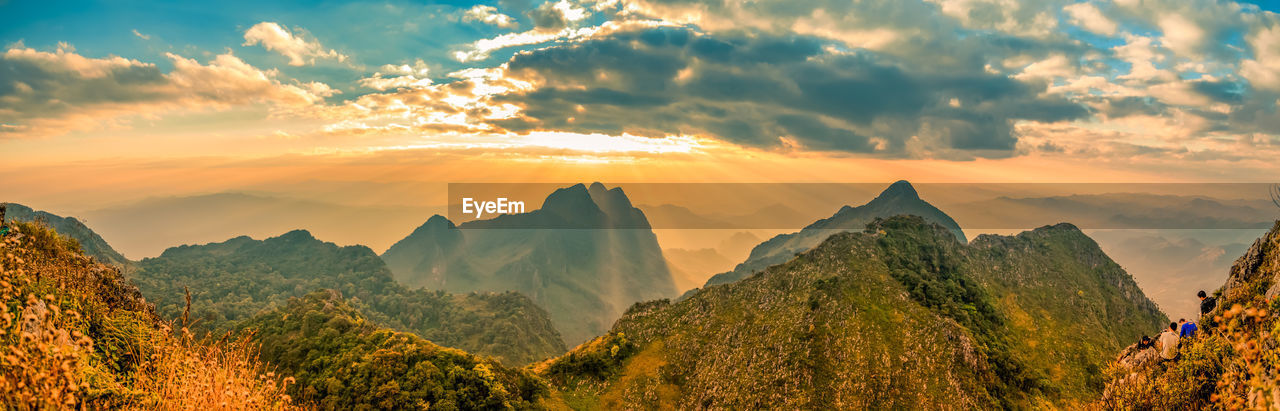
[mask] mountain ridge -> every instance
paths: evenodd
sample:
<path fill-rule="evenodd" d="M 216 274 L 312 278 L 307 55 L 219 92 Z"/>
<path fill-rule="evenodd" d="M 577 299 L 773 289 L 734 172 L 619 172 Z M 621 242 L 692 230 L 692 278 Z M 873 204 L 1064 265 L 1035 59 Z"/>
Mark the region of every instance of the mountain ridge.
<path fill-rule="evenodd" d="M 534 367 L 569 399 L 604 408 L 753 408 L 762 406 L 831 409 L 877 407 L 900 408 L 1027 408 L 1080 403 L 1094 398 L 1101 389 L 1098 373 L 1114 349 L 1167 320 L 1117 265 L 1108 262 L 1087 236 L 1068 225 L 1049 226 L 1008 238 L 990 237 L 976 244 L 961 244 L 949 229 L 914 215 L 875 220 L 861 231 L 836 233 L 818 246 L 741 281 L 707 288 L 681 301 L 658 300 L 633 305 L 608 334 Z"/>
<path fill-rule="evenodd" d="M 139 261 L 130 276 L 152 300 L 161 314 L 173 318 L 184 312 L 183 292 L 190 289 L 192 301 L 191 317 L 203 320 L 204 326 L 216 331 L 226 330 L 260 312 L 287 304 L 289 297 L 299 297 L 320 288 L 335 289 L 355 299 L 357 307 L 367 316 L 385 326 L 402 331 L 409 331 L 438 344 L 496 357 L 513 364 L 523 364 L 563 352 L 565 345 L 546 313 L 525 296 L 515 292 L 450 294 L 437 290 L 410 290 L 396 282 L 380 257 L 365 245 L 343 246 L 319 240 L 307 230 L 294 230 L 262 240 L 241 236 L 217 243 L 171 247 L 158 256 Z"/>
<path fill-rule="evenodd" d="M 905 180 L 899 180 L 889 186 L 873 199 L 865 204 L 857 207 L 846 205 L 842 207 L 832 216 L 815 221 L 798 232 L 778 235 L 763 242 L 752 249 L 747 260 L 737 266 L 731 271 L 714 275 L 705 283 L 704 287 L 737 281 L 771 265 L 786 261 L 796 253 L 805 251 L 819 244 L 828 236 L 840 231 L 859 230 L 876 218 L 885 218 L 901 214 L 920 215 L 927 219 L 944 225 L 962 243 L 967 241 L 963 231 L 951 217 L 920 198 L 913 186 Z"/>
<path fill-rule="evenodd" d="M 131 262 L 123 255 L 111 247 L 101 236 L 75 217 L 65 217 L 43 211 L 39 211 L 18 203 L 0 203 L 7 211 L 4 216 L 5 220 L 31 222 L 42 221 L 54 228 L 59 234 L 76 240 L 87 255 L 94 257 L 103 263 L 120 267 L 127 266 Z"/>

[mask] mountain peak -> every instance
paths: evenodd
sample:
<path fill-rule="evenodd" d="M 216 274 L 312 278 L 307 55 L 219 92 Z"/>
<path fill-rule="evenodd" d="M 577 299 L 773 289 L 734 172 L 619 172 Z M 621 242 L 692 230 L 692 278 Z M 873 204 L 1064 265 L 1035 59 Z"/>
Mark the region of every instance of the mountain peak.
<path fill-rule="evenodd" d="M 557 189 L 547 197 L 541 207 L 542 210 L 560 213 L 566 212 L 570 213 L 565 215 L 575 215 L 571 213 L 591 213 L 593 211 L 599 211 L 599 208 L 592 199 L 587 187 L 583 184 L 579 183 L 569 187 Z"/>
<path fill-rule="evenodd" d="M 278 238 L 283 240 L 298 241 L 315 241 L 316 239 L 308 230 L 302 229 L 295 229 L 279 236 Z"/>
<path fill-rule="evenodd" d="M 918 193 L 908 181 L 904 180 L 900 180 L 893 183 L 880 194 L 876 199 L 891 199 L 896 198 L 920 200 Z"/>

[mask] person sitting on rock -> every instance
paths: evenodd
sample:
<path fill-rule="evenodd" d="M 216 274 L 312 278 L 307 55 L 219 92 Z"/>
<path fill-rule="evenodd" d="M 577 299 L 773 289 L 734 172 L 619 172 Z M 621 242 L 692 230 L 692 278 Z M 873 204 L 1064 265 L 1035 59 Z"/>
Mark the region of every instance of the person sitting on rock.
<path fill-rule="evenodd" d="M 1144 335 L 1138 343 L 1137 348 L 1139 350 L 1143 350 L 1148 349 L 1154 347 L 1154 342 L 1148 335 Z"/>
<path fill-rule="evenodd" d="M 1166 361 L 1175 360 L 1178 355 L 1179 336 L 1177 330 L 1178 324 L 1175 322 L 1171 322 L 1167 330 L 1160 334 L 1156 342 L 1161 358 Z"/>

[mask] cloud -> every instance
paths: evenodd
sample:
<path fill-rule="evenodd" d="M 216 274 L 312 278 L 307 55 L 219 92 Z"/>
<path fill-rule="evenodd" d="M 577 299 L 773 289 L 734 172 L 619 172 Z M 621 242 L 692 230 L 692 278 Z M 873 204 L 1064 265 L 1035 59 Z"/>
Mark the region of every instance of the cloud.
<path fill-rule="evenodd" d="M 536 28 L 552 30 L 557 30 L 565 28 L 571 24 L 582 20 L 589 16 L 590 12 L 580 7 L 565 0 L 559 0 L 557 1 L 548 1 L 529 11 L 526 14 L 533 22 Z"/>
<path fill-rule="evenodd" d="M 1207 39 L 1207 33 L 1195 22 L 1179 14 L 1169 13 L 1159 18 L 1157 25 L 1163 34 L 1161 38 L 1161 44 L 1172 51 L 1185 56 L 1194 55 Z"/>
<path fill-rule="evenodd" d="M 0 55 L 0 72 L 9 73 L 0 84 L 0 123 L 7 125 L 0 132 L 0 136 L 13 137 L 57 135 L 71 131 L 125 126 L 128 119 L 143 116 L 154 117 L 166 112 L 185 110 L 223 109 L 252 104 L 265 104 L 283 109 L 314 105 L 336 92 L 323 83 L 285 84 L 278 80 L 274 71 L 263 71 L 253 67 L 231 54 L 222 54 L 205 63 L 171 53 L 166 55 L 174 67 L 169 73 L 163 72 L 154 64 L 119 57 L 91 58 L 77 54 L 71 46 L 62 44 L 53 52 L 40 51 L 20 45 L 13 46 Z"/>
<path fill-rule="evenodd" d="M 289 65 L 300 66 L 314 64 L 317 59 L 327 59 L 345 62 L 349 57 L 332 49 L 325 50 L 319 42 L 313 39 L 308 39 L 305 31 L 297 29 L 295 33 L 275 22 L 261 22 L 248 29 L 244 34 L 244 46 L 262 45 L 266 49 L 281 54 L 289 59 Z"/>
<path fill-rule="evenodd" d="M 1062 9 L 1071 17 L 1071 23 L 1091 32 L 1097 34 L 1107 36 L 1112 36 L 1116 34 L 1118 30 L 1118 24 L 1106 16 L 1092 3 L 1085 2 L 1068 5 Z"/>
<path fill-rule="evenodd" d="M 144 40 L 150 40 L 152 36 L 140 33 L 137 29 L 133 29 L 132 32 L 135 36 Z"/>
<path fill-rule="evenodd" d="M 1253 58 L 1242 60 L 1241 65 L 1240 75 L 1248 80 L 1254 88 L 1269 90 L 1275 92 L 1280 92 L 1280 24 L 1275 24 L 1269 27 L 1264 26 L 1258 28 L 1248 35 L 1247 42 L 1249 47 L 1252 51 Z"/>
<path fill-rule="evenodd" d="M 1055 122 L 1087 116 L 1085 108 L 1061 98 L 1040 96 L 1045 84 L 1024 82 L 984 72 L 924 72 L 886 56 L 869 53 L 839 53 L 828 51 L 826 42 L 809 37 L 756 35 L 748 36 L 711 35 L 678 28 L 655 28 L 617 33 L 574 44 L 519 53 L 507 63 L 508 76 L 536 85 L 527 90 L 495 96 L 493 101 L 510 103 L 522 108 L 515 117 L 490 122 L 504 129 L 521 133 L 537 130 L 564 130 L 582 133 L 632 134 L 658 137 L 670 135 L 704 135 L 753 147 L 778 148 L 795 146 L 816 150 L 876 153 L 894 156 L 970 155 L 1003 156 L 1014 148 L 1013 122 L 1020 120 Z"/>
<path fill-rule="evenodd" d="M 405 87 L 388 88 L 385 92 L 370 93 L 335 106 L 313 107 L 309 109 L 309 114 L 331 121 L 323 130 L 325 134 L 345 136 L 388 135 L 402 135 L 414 133 L 431 133 L 435 135 L 490 133 L 496 129 L 489 121 L 512 117 L 519 108 L 511 104 L 495 102 L 493 96 L 528 88 L 529 84 L 506 77 L 504 68 L 469 69 L 447 74 L 449 81 Z"/>
<path fill-rule="evenodd" d="M 849 2 L 840 0 L 782 1 L 624 0 L 584 4 L 577 23 L 574 2 L 502 2 L 504 10 L 526 9 L 534 29 L 477 40 L 453 52 L 460 62 L 487 60 L 496 50 L 513 49 L 513 57 L 493 68 L 503 81 L 527 85 L 473 97 L 449 85 L 393 83 L 389 74 L 361 81 L 376 89 L 397 92 L 366 96 L 365 100 L 391 102 L 365 114 L 402 128 L 447 127 L 458 132 L 515 133 L 559 131 L 654 137 L 696 135 L 768 150 L 810 150 L 863 153 L 891 157 L 973 158 L 1020 155 L 1023 139 L 1060 152 L 1084 152 L 1034 136 L 1063 125 L 1084 127 L 1094 123 L 1117 130 L 1108 153 L 1172 153 L 1188 158 L 1232 150 L 1204 151 L 1216 141 L 1265 141 L 1280 128 L 1276 111 L 1280 73 L 1274 15 L 1234 3 L 1213 1 L 919 0 Z M 594 26 L 579 26 L 588 12 L 609 20 Z M 430 108 L 410 104 L 432 92 Z M 1081 35 L 1061 22 L 1109 39 Z M 415 121 L 390 120 L 395 109 Z M 440 104 L 442 98 L 465 104 Z M 1141 126 L 1164 131 L 1145 133 Z"/>
<path fill-rule="evenodd" d="M 484 5 L 476 5 L 464 12 L 462 19 L 465 22 L 478 22 L 491 25 L 502 28 L 515 28 L 518 24 L 512 17 L 498 12 L 495 7 Z"/>
<path fill-rule="evenodd" d="M 358 81 L 358 85 L 381 91 L 400 88 L 420 88 L 430 86 L 433 82 L 429 77 L 429 67 L 419 58 L 412 66 L 407 64 L 395 65 L 388 64 L 381 67 L 379 71 L 374 73 L 371 77 L 363 78 Z"/>
<path fill-rule="evenodd" d="M 652 27 L 670 25 L 663 22 L 648 20 L 631 20 L 618 22 L 609 21 L 597 26 L 581 27 L 567 27 L 557 30 L 550 30 L 543 28 L 537 28 L 522 32 L 508 33 L 492 38 L 478 40 L 470 44 L 463 50 L 454 51 L 454 59 L 463 62 L 467 62 L 483 60 L 489 58 L 492 52 L 499 50 L 515 47 L 541 44 L 556 41 L 569 42 L 578 41 L 619 31 L 634 29 L 640 27 Z"/>

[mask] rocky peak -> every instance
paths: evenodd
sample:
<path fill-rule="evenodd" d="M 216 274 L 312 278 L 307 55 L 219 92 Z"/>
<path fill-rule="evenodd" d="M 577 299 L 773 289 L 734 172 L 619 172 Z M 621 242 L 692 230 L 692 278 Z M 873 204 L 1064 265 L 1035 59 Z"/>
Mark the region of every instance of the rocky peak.
<path fill-rule="evenodd" d="M 920 200 L 919 194 L 911 184 L 905 180 L 899 180 L 888 187 L 873 201 L 878 200 L 884 201 L 889 200 Z"/>

